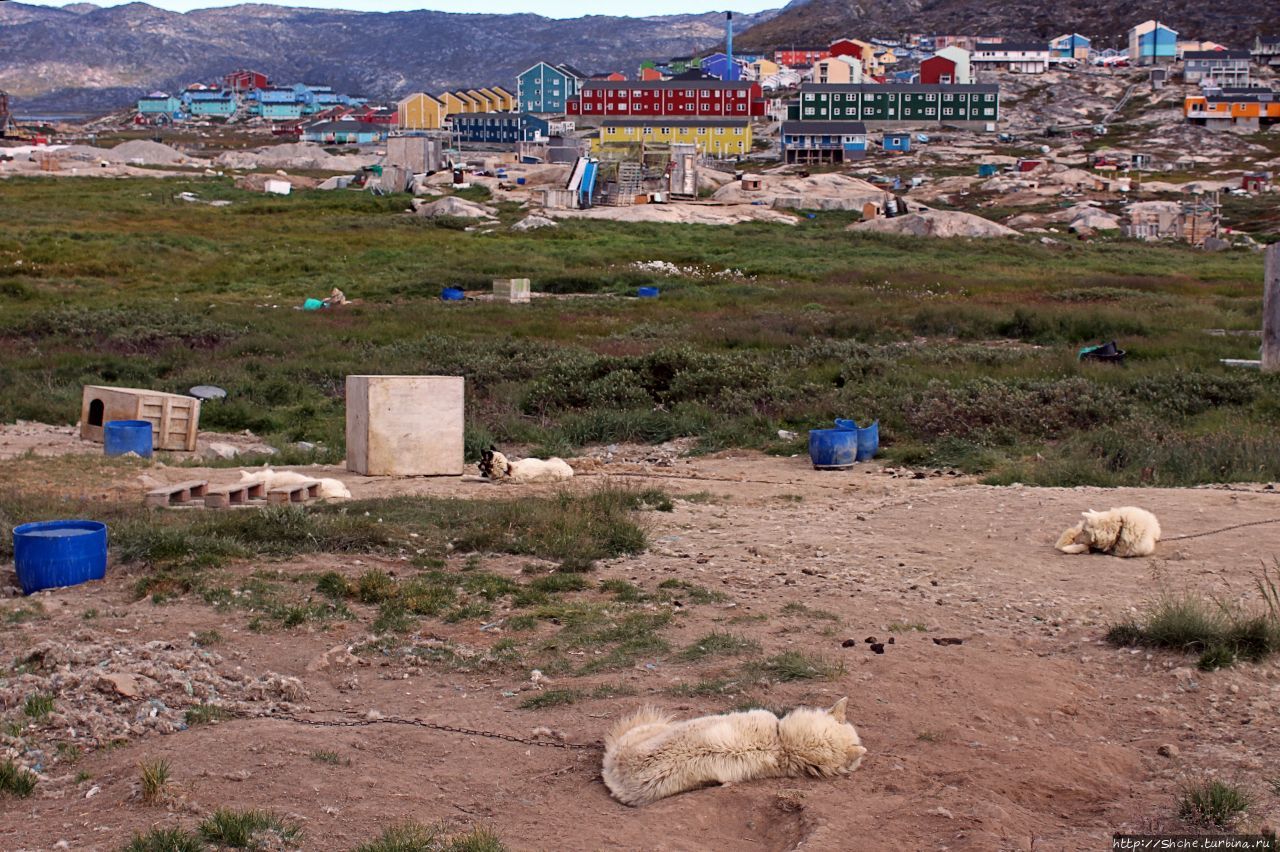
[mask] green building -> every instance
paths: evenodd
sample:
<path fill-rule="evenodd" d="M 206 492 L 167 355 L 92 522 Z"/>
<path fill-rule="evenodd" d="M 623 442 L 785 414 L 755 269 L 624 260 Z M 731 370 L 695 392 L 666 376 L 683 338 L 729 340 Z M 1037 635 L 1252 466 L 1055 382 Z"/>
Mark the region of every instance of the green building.
<path fill-rule="evenodd" d="M 794 121 L 856 121 L 868 124 L 905 126 L 950 124 L 993 129 L 1000 117 L 999 86 L 988 84 L 803 84 L 798 97 L 788 107 L 788 119 Z"/>

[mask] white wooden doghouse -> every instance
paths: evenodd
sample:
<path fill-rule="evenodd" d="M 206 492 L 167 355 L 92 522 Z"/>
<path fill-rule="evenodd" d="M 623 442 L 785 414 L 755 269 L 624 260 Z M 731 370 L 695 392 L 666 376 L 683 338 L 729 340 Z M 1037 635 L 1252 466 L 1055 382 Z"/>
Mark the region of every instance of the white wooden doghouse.
<path fill-rule="evenodd" d="M 121 420 L 144 420 L 152 423 L 153 445 L 156 450 L 195 452 L 201 401 L 192 397 L 141 389 L 100 386 L 85 386 L 83 392 L 81 418 L 81 438 L 100 443 L 104 441 L 104 423 Z"/>
<path fill-rule="evenodd" d="M 347 376 L 346 381 L 346 437 L 348 470 L 363 475 L 424 475 L 457 476 L 464 472 L 464 378 L 449 376 Z"/>
<path fill-rule="evenodd" d="M 527 303 L 531 301 L 531 286 L 530 279 L 524 278 L 520 279 L 493 279 L 493 293 L 496 300 L 514 303 Z"/>

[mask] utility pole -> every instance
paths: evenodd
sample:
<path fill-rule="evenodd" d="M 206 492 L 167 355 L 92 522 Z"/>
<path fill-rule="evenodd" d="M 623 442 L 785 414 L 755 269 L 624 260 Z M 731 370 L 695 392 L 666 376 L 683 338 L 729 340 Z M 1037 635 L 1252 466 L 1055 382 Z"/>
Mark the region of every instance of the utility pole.
<path fill-rule="evenodd" d="M 1265 255 L 1263 322 L 1263 336 L 1261 369 L 1265 372 L 1273 372 L 1280 371 L 1280 242 L 1268 246 Z"/>

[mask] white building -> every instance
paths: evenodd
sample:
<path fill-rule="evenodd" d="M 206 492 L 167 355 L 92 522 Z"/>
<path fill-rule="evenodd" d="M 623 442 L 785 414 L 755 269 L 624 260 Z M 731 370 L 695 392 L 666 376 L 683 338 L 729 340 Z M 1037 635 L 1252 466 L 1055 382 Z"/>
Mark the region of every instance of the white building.
<path fill-rule="evenodd" d="M 1050 50 L 1047 44 L 1007 42 L 997 43 L 983 42 L 977 44 L 971 58 L 974 68 L 1006 68 L 1010 71 L 1024 73 L 1043 73 L 1048 70 L 1050 63 Z"/>

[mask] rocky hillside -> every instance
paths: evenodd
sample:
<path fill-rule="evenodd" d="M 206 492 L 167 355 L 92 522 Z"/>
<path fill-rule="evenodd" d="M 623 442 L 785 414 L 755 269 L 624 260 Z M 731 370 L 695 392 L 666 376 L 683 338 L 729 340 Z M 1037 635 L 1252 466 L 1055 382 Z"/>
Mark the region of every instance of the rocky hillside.
<path fill-rule="evenodd" d="M 234 68 L 252 67 L 285 82 L 304 80 L 382 99 L 410 91 L 500 84 L 512 89 L 516 73 L 540 59 L 570 63 L 588 72 L 617 69 L 633 74 L 642 60 L 686 54 L 718 45 L 723 38 L 724 16 L 718 13 L 642 18 L 592 17 L 558 20 L 532 15 L 455 14 L 421 11 L 384 14 L 247 5 L 177 14 L 139 3 L 107 8 L 83 4 L 58 8 L 0 2 L 0 88 L 13 94 L 17 112 L 104 112 L 126 103 L 144 91 L 177 88 L 192 82 L 211 80 Z M 764 15 L 734 15 L 741 29 L 768 18 Z"/>
<path fill-rule="evenodd" d="M 1234 47 L 1250 46 L 1256 32 L 1280 32 L 1280 3 L 1251 0 L 1216 0 L 1210 4 L 1199 0 L 1072 0 L 1068 3 L 1047 3 L 1042 0 L 795 0 L 777 15 L 743 33 L 737 41 L 744 50 L 825 45 L 838 36 L 865 37 L 872 36 L 895 37 L 909 32 L 930 33 L 965 33 L 1046 38 L 1073 31 L 1101 40 L 1103 46 L 1121 47 L 1129 26 L 1153 17 L 1178 30 L 1182 37 L 1215 40 Z"/>

